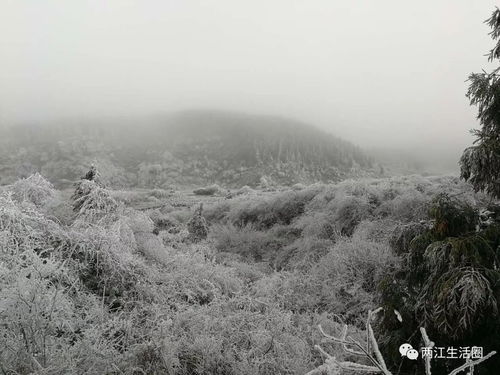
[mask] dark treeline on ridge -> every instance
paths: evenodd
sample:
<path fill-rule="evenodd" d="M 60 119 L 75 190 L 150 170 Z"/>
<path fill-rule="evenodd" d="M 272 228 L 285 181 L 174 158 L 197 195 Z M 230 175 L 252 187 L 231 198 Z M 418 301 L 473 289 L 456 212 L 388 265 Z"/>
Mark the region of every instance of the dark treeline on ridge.
<path fill-rule="evenodd" d="M 353 177 L 369 171 L 373 163 L 359 148 L 348 142 L 303 123 L 278 117 L 255 116 L 219 111 L 185 111 L 176 114 L 131 120 L 119 120 L 69 121 L 54 125 L 18 126 L 5 130 L 1 156 L 5 182 L 37 172 L 49 178 L 57 184 L 78 179 L 89 165 L 94 161 L 101 165 L 103 176 L 111 185 L 126 186 L 146 186 L 167 187 L 173 184 L 198 184 L 217 183 L 231 186 L 258 185 L 262 177 L 283 184 L 339 181 L 349 176 Z"/>

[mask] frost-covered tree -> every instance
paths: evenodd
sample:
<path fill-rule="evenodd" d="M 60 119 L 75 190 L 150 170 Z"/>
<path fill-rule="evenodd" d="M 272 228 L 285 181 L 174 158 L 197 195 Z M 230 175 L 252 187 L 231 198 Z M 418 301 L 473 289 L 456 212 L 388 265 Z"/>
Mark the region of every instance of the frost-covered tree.
<path fill-rule="evenodd" d="M 116 211 L 118 204 L 115 199 L 111 196 L 109 191 L 100 183 L 98 170 L 93 164 L 91 168 L 87 173 L 80 181 L 75 184 L 75 190 L 72 196 L 73 206 L 73 210 L 77 215 L 77 217 L 90 221 L 102 219 L 111 213 Z"/>
<path fill-rule="evenodd" d="M 478 118 L 482 127 L 472 132 L 476 136 L 475 145 L 466 149 L 463 154 L 460 161 L 461 171 L 461 177 L 472 183 L 476 191 L 484 191 L 496 198 L 500 198 L 500 76 L 500 67 L 496 67 L 492 72 L 472 73 L 469 77 L 470 84 L 467 94 L 471 104 L 478 107 Z M 494 62 L 500 60 L 500 9 L 497 8 L 489 19 L 485 21 L 493 30 L 489 33 L 496 44 L 489 53 L 488 60 Z"/>
<path fill-rule="evenodd" d="M 429 207 L 430 227 L 417 223 L 404 226 L 394 232 L 391 242 L 392 249 L 401 257 L 401 268 L 388 273 L 380 285 L 382 304 L 386 313 L 382 325 L 383 339 L 381 343 L 382 350 L 393 369 L 401 366 L 405 374 L 422 374 L 422 370 L 416 362 L 402 362 L 397 348 L 404 341 L 418 347 L 420 338 L 413 333 L 423 326 L 434 339 L 437 346 L 482 346 L 486 351 L 497 350 L 500 346 L 500 256 L 500 224 L 496 219 L 484 222 L 478 209 L 456 198 L 442 192 L 434 198 Z M 433 363 L 433 375 L 447 375 L 456 362 L 443 359 Z M 500 358 L 496 356 L 476 373 L 483 375 L 498 374 Z M 395 318 L 394 310 L 398 311 L 402 321 Z"/>
<path fill-rule="evenodd" d="M 192 217 L 187 224 L 187 225 L 191 240 L 194 242 L 198 242 L 202 240 L 207 238 L 208 234 L 208 226 L 205 219 L 202 215 L 203 211 L 203 204 L 200 204 L 199 208 Z"/>

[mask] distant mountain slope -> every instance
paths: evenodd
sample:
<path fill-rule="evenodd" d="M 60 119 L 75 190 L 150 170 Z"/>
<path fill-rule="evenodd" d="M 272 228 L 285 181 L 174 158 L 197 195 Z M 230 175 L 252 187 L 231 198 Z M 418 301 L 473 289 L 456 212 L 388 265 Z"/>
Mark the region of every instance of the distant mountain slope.
<path fill-rule="evenodd" d="M 113 185 L 136 186 L 168 186 L 172 184 L 193 185 L 216 183 L 232 186 L 258 185 L 262 178 L 280 184 L 290 184 L 299 182 L 336 181 L 359 174 L 365 174 L 371 167 L 371 161 L 357 146 L 301 122 L 277 117 L 247 115 L 239 113 L 216 111 L 186 111 L 169 115 L 136 119 L 69 122 L 47 126 L 29 126 L 12 128 L 4 132 L 0 162 L 4 183 L 35 171 L 58 183 L 79 178 L 92 161 L 96 160 L 106 181 Z"/>

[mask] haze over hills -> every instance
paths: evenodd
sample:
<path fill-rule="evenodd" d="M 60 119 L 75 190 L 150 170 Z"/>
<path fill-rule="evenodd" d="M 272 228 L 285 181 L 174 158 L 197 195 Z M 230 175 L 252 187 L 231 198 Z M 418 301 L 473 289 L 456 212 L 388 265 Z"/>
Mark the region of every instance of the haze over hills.
<path fill-rule="evenodd" d="M 459 160 L 466 145 L 461 149 L 458 147 L 446 147 L 446 145 L 440 145 L 432 147 L 424 145 L 419 148 L 393 148 L 373 147 L 364 149 L 365 152 L 377 162 L 377 164 L 382 165 L 387 175 L 406 175 L 410 174 L 433 175 L 453 175 L 457 176 L 459 173 Z"/>
<path fill-rule="evenodd" d="M 190 110 L 167 115 L 121 120 L 116 119 L 74 120 L 44 125 L 17 126 L 4 131 L 0 165 L 2 178 L 1 183 L 8 183 L 37 171 L 59 185 L 78 179 L 92 162 L 96 162 L 106 183 L 117 186 L 167 187 L 173 185 L 195 185 L 217 183 L 227 186 L 257 185 L 263 182 L 280 184 L 309 183 L 318 181 L 331 182 L 372 173 L 372 160 L 359 148 L 348 142 L 302 122 L 279 117 L 251 115 L 233 112 L 198 110 Z"/>

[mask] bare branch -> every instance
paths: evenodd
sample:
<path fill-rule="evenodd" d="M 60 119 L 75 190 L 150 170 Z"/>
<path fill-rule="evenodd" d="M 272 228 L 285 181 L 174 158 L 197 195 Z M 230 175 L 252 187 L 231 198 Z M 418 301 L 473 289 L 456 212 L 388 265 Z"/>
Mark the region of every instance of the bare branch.
<path fill-rule="evenodd" d="M 496 354 L 496 351 L 491 352 L 485 356 L 474 361 L 472 361 L 468 362 L 463 365 L 452 371 L 449 375 L 456 375 L 460 372 L 468 368 L 472 368 L 482 362 L 483 362 L 489 358 Z"/>
<path fill-rule="evenodd" d="M 365 357 L 373 364 L 372 366 L 348 361 L 346 362 L 339 362 L 318 345 L 314 346 L 326 357 L 325 364 L 310 372 L 307 375 L 319 374 L 323 370 L 334 374 L 339 369 L 376 373 L 381 373 L 385 375 L 392 375 L 388 369 L 382 356 L 379 350 L 377 341 L 376 341 L 371 323 L 372 317 L 383 309 L 379 308 L 373 311 L 369 311 L 366 324 L 367 330 L 367 339 L 366 348 L 357 341 L 351 337 L 347 337 L 348 326 L 344 324 L 341 336 L 337 337 L 327 334 L 319 324 L 318 327 L 321 333 L 326 339 L 342 345 L 343 349 L 346 353 Z M 374 353 L 376 358 L 373 357 L 370 352 Z M 352 346 L 353 346 L 360 350 L 353 349 Z"/>
<path fill-rule="evenodd" d="M 366 355 L 366 353 L 361 351 L 357 351 L 350 348 L 346 345 L 356 345 L 356 346 L 360 345 L 355 342 L 349 342 L 346 338 L 348 326 L 344 325 L 342 334 L 341 338 L 337 338 L 333 336 L 327 334 L 319 324 L 318 327 L 323 336 L 328 339 L 337 343 L 342 344 L 344 350 L 348 353 L 353 355 L 364 356 Z"/>
<path fill-rule="evenodd" d="M 371 320 L 373 316 L 374 315 L 383 310 L 380 306 L 379 308 L 373 311 L 369 311 L 368 314 L 368 323 L 367 325 L 369 338 L 371 342 L 373 352 L 374 352 L 378 362 L 380 364 L 384 371 L 384 373 L 388 373 L 387 367 L 382 355 L 380 352 L 377 341 L 376 341 L 373 330 L 371 324 Z"/>
<path fill-rule="evenodd" d="M 430 340 L 426 332 L 425 328 L 421 327 L 420 326 L 420 331 L 426 347 L 433 348 L 435 344 L 434 342 Z M 426 356 L 424 360 L 425 362 L 425 369 L 426 375 L 432 375 L 431 370 L 431 360 L 430 356 Z"/>
<path fill-rule="evenodd" d="M 338 364 L 342 369 L 360 371 L 364 371 L 374 373 L 379 373 L 380 369 L 378 367 L 365 365 L 351 362 L 337 362 Z"/>

